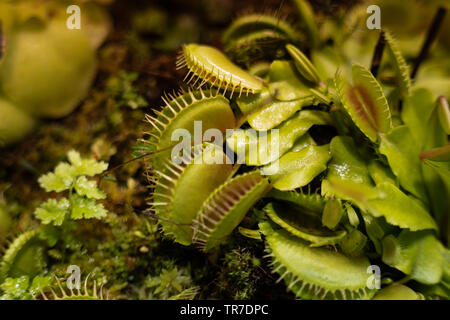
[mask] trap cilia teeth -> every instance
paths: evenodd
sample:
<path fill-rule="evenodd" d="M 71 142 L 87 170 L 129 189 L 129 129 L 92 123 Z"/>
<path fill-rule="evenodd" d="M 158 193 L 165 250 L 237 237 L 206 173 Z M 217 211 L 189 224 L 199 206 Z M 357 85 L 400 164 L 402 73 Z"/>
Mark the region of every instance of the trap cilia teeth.
<path fill-rule="evenodd" d="M 170 157 L 172 147 L 174 146 L 173 135 L 183 129 L 193 136 L 194 134 L 194 125 L 197 120 L 201 125 L 203 130 L 213 129 L 218 130 L 223 133 L 227 129 L 236 127 L 236 120 L 227 98 L 220 95 L 214 90 L 200 90 L 195 91 L 181 92 L 177 95 L 169 94 L 162 98 L 165 104 L 161 111 L 154 110 L 154 115 L 147 115 L 146 118 L 151 126 L 150 131 L 146 133 L 149 138 L 143 142 L 150 145 L 152 150 L 155 154 L 152 160 L 152 166 L 155 168 L 160 168 L 163 162 Z"/>
<path fill-rule="evenodd" d="M 237 176 L 226 182 L 214 191 L 204 203 L 199 213 L 195 226 L 194 242 L 206 251 L 210 250 L 219 244 L 236 228 L 250 208 L 270 189 L 269 181 L 256 171 L 254 171 Z"/>
<path fill-rule="evenodd" d="M 270 268 L 296 297 L 303 299 L 371 299 L 381 285 L 369 283 L 373 274 L 369 267 L 376 261 L 379 268 L 396 268 L 405 277 L 401 284 L 407 288 L 396 293 L 422 289 L 409 280 L 436 288 L 433 293 L 419 292 L 407 296 L 428 297 L 442 296 L 449 286 L 449 254 L 443 243 L 450 239 L 445 228 L 436 227 L 450 209 L 429 196 L 436 188 L 429 178 L 440 179 L 450 198 L 450 171 L 444 168 L 450 160 L 446 130 L 448 106 L 426 89 L 415 88 L 408 75 L 408 67 L 396 41 L 388 32 L 385 37 L 387 54 L 381 72 L 388 70 L 397 87 L 391 92 L 366 65 L 346 63 L 340 66 L 316 56 L 313 64 L 298 48 L 297 41 L 302 41 L 287 24 L 281 24 L 272 30 L 292 42 L 282 46 L 284 60 L 264 61 L 257 77 L 249 71 L 253 66 L 240 67 L 217 49 L 205 45 L 185 44 L 176 67 L 187 69 L 186 80 L 191 88 L 176 95 L 166 95 L 163 99 L 165 106 L 147 117 L 151 125 L 146 142 L 151 145 L 150 159 L 152 167 L 150 208 L 159 219 L 164 234 L 183 245 L 194 245 L 208 253 L 221 250 L 228 237 L 245 235 L 264 242 Z M 274 22 L 270 19 L 256 19 L 257 15 L 236 22 L 224 35 L 225 47 L 242 38 L 265 30 Z M 195 121 L 202 122 L 201 135 L 206 141 L 195 141 Z M 400 243 L 405 255 L 392 255 L 392 243 Z M 425 103 L 429 109 L 426 120 L 418 111 Z M 434 134 L 431 141 L 419 136 L 416 131 Z M 215 129 L 223 136 L 205 134 L 208 129 Z M 431 264 L 424 251 L 434 252 Z M 245 232 L 239 234 L 232 231 L 240 225 Z M 403 100 L 403 110 L 392 107 Z M 439 150 L 439 158 L 433 157 L 433 150 Z M 393 277 L 384 283 L 402 279 Z M 319 73 L 316 63 L 322 67 Z"/>
<path fill-rule="evenodd" d="M 93 280 L 93 284 L 91 285 L 88 284 L 90 275 L 87 275 L 83 282 L 83 287 L 80 282 L 76 288 L 68 288 L 64 289 L 63 285 L 61 284 L 61 280 L 56 277 L 57 287 L 55 290 L 51 285 L 41 290 L 39 298 L 41 298 L 44 300 L 109 300 L 109 291 L 104 289 L 103 284 L 98 287 L 96 280 Z"/>
<path fill-rule="evenodd" d="M 227 92 L 232 97 L 234 93 L 238 93 L 239 98 L 244 93 L 245 95 L 257 93 L 262 90 L 264 83 L 261 79 L 243 70 L 232 62 L 221 52 L 213 47 L 194 44 L 188 44 L 184 46 L 177 62 L 177 68 L 182 68 L 186 67 L 188 71 L 184 79 L 194 87 L 200 88 L 207 83 L 213 87 L 223 90 L 224 96 Z"/>
<path fill-rule="evenodd" d="M 12 240 L 2 255 L 2 259 L 0 263 L 0 281 L 2 282 L 9 277 L 19 277 L 25 275 L 37 275 L 44 270 L 46 262 L 44 254 L 45 243 L 39 239 L 39 235 L 38 230 L 30 230 L 32 231 L 27 231 L 19 235 Z"/>

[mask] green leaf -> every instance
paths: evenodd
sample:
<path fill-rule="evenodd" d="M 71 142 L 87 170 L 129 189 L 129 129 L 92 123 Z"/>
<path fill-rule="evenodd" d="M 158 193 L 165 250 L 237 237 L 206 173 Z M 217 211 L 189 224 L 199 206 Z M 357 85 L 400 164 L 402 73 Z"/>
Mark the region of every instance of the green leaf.
<path fill-rule="evenodd" d="M 328 228 L 332 230 L 335 229 L 340 222 L 344 214 L 344 212 L 341 201 L 338 199 L 329 199 L 325 205 L 322 215 L 322 224 Z"/>
<path fill-rule="evenodd" d="M 384 166 L 380 161 L 373 160 L 369 163 L 368 168 L 371 177 L 375 183 L 376 185 L 387 182 L 391 183 L 397 186 L 398 186 L 396 179 L 396 178 L 392 172 L 389 167 Z"/>
<path fill-rule="evenodd" d="M 84 176 L 80 176 L 82 177 L 77 178 L 74 187 L 78 195 L 93 199 L 105 199 L 106 197 L 105 193 L 97 187 L 97 185 L 96 181 L 90 180 L 89 180 Z"/>
<path fill-rule="evenodd" d="M 379 151 L 386 156 L 390 166 L 393 172 L 397 177 L 402 187 L 426 203 L 428 202 L 425 188 L 421 170 L 421 164 L 418 156 L 419 152 L 412 136 L 411 132 L 407 126 L 398 126 L 392 130 L 389 134 L 382 136 Z"/>
<path fill-rule="evenodd" d="M 395 228 L 387 223 L 386 223 L 385 219 L 381 218 L 376 218 L 369 214 L 363 212 L 362 215 L 365 226 L 365 228 L 367 235 L 375 246 L 376 251 L 380 256 L 382 253 L 382 240 L 386 234 L 392 233 L 394 230 L 391 229 Z"/>
<path fill-rule="evenodd" d="M 280 60 L 276 60 L 271 64 L 269 76 L 269 89 L 271 94 L 277 99 L 283 101 L 291 101 L 305 98 L 312 95 L 309 89 L 314 87 L 314 85 L 302 82 L 297 75 L 297 71 L 293 62 Z"/>
<path fill-rule="evenodd" d="M 46 241 L 48 243 L 49 247 L 52 247 L 58 242 L 60 235 L 57 228 L 52 225 L 50 225 L 40 226 L 39 239 Z"/>
<path fill-rule="evenodd" d="M 405 230 L 400 233 L 397 239 L 392 234 L 383 239 L 383 262 L 411 276 L 411 278 L 424 284 L 435 284 L 440 281 L 443 273 L 444 264 L 443 251 L 443 246 L 430 231 L 412 232 Z"/>
<path fill-rule="evenodd" d="M 29 287 L 28 291 L 35 297 L 40 294 L 40 292 L 50 285 L 52 281 L 52 276 L 37 276 L 35 277 L 34 277 L 30 287 Z"/>
<path fill-rule="evenodd" d="M 71 188 L 75 178 L 82 175 L 93 176 L 101 173 L 107 169 L 108 165 L 107 163 L 93 159 L 82 159 L 80 155 L 77 151 L 72 150 L 68 152 L 68 157 L 71 164 L 64 162 L 57 165 L 54 171 L 41 176 L 38 180 L 40 186 L 48 192 L 54 191 L 59 192 L 70 189 Z"/>
<path fill-rule="evenodd" d="M 368 201 L 372 199 L 382 198 L 384 195 L 378 190 L 374 187 L 370 185 L 361 183 L 356 183 L 350 180 L 342 180 L 338 178 L 334 177 L 328 177 L 322 181 L 321 190 L 322 196 L 332 197 L 341 198 L 339 199 L 350 201 L 364 211 L 369 211 Z"/>
<path fill-rule="evenodd" d="M 239 160 L 244 159 L 247 165 L 264 165 L 276 160 L 293 147 L 294 143 L 310 129 L 314 125 L 323 125 L 331 123 L 331 119 L 328 113 L 314 110 L 303 110 L 298 113 L 277 127 L 278 131 L 278 135 L 272 130 L 265 132 L 258 132 L 253 129 L 239 130 L 234 130 L 232 134 L 226 141 L 231 150 L 238 154 Z"/>
<path fill-rule="evenodd" d="M 329 148 L 328 144 L 323 146 L 309 146 L 297 151 L 292 151 L 288 152 L 281 157 L 278 162 L 273 162 L 270 164 L 263 167 L 261 172 L 265 175 L 269 175 L 270 180 L 274 181 L 273 187 L 280 190 L 292 190 L 306 185 L 327 168 L 326 165 L 330 158 Z"/>
<path fill-rule="evenodd" d="M 312 46 L 315 47 L 319 44 L 320 40 L 319 32 L 318 28 L 316 24 L 316 17 L 312 8 L 308 1 L 302 0 L 294 0 L 293 3 L 299 16 L 304 28 L 308 34 L 308 38 Z"/>
<path fill-rule="evenodd" d="M 350 84 L 338 73 L 335 78 L 335 85 L 340 101 L 354 122 L 358 127 L 372 142 L 376 142 L 379 133 L 388 133 L 392 126 L 391 116 L 388 103 L 380 85 L 370 72 L 364 66 L 353 64 L 352 71 L 353 85 Z"/>
<path fill-rule="evenodd" d="M 427 211 L 424 209 L 419 201 L 406 195 L 399 189 L 389 182 L 380 184 L 375 187 L 368 186 L 360 183 L 356 183 L 349 181 L 344 181 L 336 179 L 328 179 L 322 181 L 322 194 L 328 196 L 333 196 L 350 201 L 368 213 L 375 217 L 384 217 L 388 223 L 403 228 L 407 228 L 413 231 L 428 229 L 437 229 L 436 223 Z"/>
<path fill-rule="evenodd" d="M 95 199 L 90 199 L 77 195 L 73 195 L 71 198 L 72 209 L 71 216 L 74 219 L 81 219 L 83 218 L 88 219 L 92 218 L 101 219 L 107 215 L 107 211 L 101 203 L 97 203 Z"/>
<path fill-rule="evenodd" d="M 68 151 L 68 158 L 70 162 L 75 169 L 76 176 L 85 175 L 89 176 L 93 176 L 99 174 L 103 172 L 108 168 L 108 164 L 102 161 L 98 161 L 94 159 L 82 159 L 79 153 L 74 150 Z"/>
<path fill-rule="evenodd" d="M 438 115 L 436 111 L 437 107 L 433 93 L 429 90 L 425 89 L 417 89 L 412 92 L 410 96 L 404 99 L 401 115 L 403 122 L 409 127 L 414 143 L 419 151 L 419 152 L 424 151 L 424 148 L 430 149 L 436 147 L 444 145 L 447 141 L 445 133 L 439 124 Z"/>
<path fill-rule="evenodd" d="M 402 119 L 410 129 L 410 133 L 414 138 L 412 145 L 417 146 L 417 152 L 415 156 L 408 159 L 415 162 L 420 153 L 426 150 L 431 150 L 448 144 L 448 140 L 447 135 L 440 123 L 438 108 L 434 94 L 429 89 L 417 89 L 412 92 L 411 96 L 406 98 L 404 102 L 401 115 Z M 450 207 L 449 192 L 445 185 L 445 179 L 435 170 L 427 165 L 427 161 L 419 163 L 423 179 L 432 212 L 441 228 L 441 236 L 446 239 L 450 239 L 448 212 L 450 212 Z M 442 166 L 450 170 L 450 163 L 441 162 Z M 427 156 L 427 152 L 421 157 Z"/>
<path fill-rule="evenodd" d="M 18 278 L 6 278 L 4 282 L 0 285 L 0 288 L 4 291 L 6 298 L 19 299 L 26 296 L 28 287 L 29 285 L 29 277 L 27 276 L 22 276 Z"/>
<path fill-rule="evenodd" d="M 46 201 L 46 202 L 42 204 L 35 210 L 35 214 L 37 218 L 41 220 L 43 224 L 48 224 L 52 223 L 53 225 L 58 226 L 62 224 L 69 209 L 70 205 L 68 198 L 63 198 L 58 201 L 55 199 L 50 199 Z"/>
<path fill-rule="evenodd" d="M 253 112 L 248 116 L 247 120 L 249 124 L 253 129 L 258 130 L 267 130 L 271 129 L 275 127 L 292 116 L 304 106 L 312 104 L 312 98 L 308 98 L 304 99 L 300 99 L 291 101 L 278 101 L 272 102 L 260 109 L 258 109 Z"/>
<path fill-rule="evenodd" d="M 367 242 L 367 238 L 362 232 L 357 229 L 354 229 L 346 235 L 340 242 L 339 245 L 344 254 L 348 256 L 354 256 L 354 257 L 363 255 L 364 251 L 364 247 L 365 247 Z"/>
<path fill-rule="evenodd" d="M 422 300 L 420 295 L 413 290 L 408 287 L 404 285 L 395 283 L 379 291 L 373 299 L 374 300 Z"/>
<path fill-rule="evenodd" d="M 389 32 L 385 32 L 385 37 L 387 45 L 387 51 L 391 59 L 392 65 L 393 65 L 397 80 L 397 82 L 400 92 L 404 97 L 409 95 L 409 93 L 411 86 L 411 80 L 409 76 L 409 68 L 399 49 L 396 41 Z"/>
<path fill-rule="evenodd" d="M 321 82 L 321 80 L 316 69 L 309 59 L 296 47 L 291 44 L 286 45 L 286 49 L 292 58 L 294 62 L 298 72 L 307 80 L 317 85 Z"/>
<path fill-rule="evenodd" d="M 440 229 L 440 233 L 443 240 L 447 245 L 450 244 L 450 171 L 448 168 L 448 163 L 438 162 L 434 162 L 425 160 L 424 169 L 426 168 L 431 171 L 437 176 L 439 180 L 434 181 L 435 185 L 434 192 L 439 196 L 437 204 L 438 206 L 435 212 L 435 218 L 438 223 Z"/>
<path fill-rule="evenodd" d="M 261 91 L 255 94 L 249 95 L 243 95 L 235 100 L 242 114 L 247 114 L 258 109 L 263 107 L 268 104 L 274 101 L 268 88 L 264 87 Z"/>
<path fill-rule="evenodd" d="M 74 168 L 67 163 L 61 163 L 57 165 L 54 171 L 41 176 L 38 180 L 41 187 L 45 189 L 46 192 L 50 192 L 54 191 L 59 192 L 66 190 L 70 188 L 73 182 L 75 172 Z"/>
<path fill-rule="evenodd" d="M 335 136 L 330 143 L 330 150 L 332 157 L 329 166 L 327 177 L 336 179 L 353 181 L 353 182 L 365 184 L 371 186 L 373 185 L 364 159 L 358 151 L 354 141 L 351 137 L 343 136 Z"/>
<path fill-rule="evenodd" d="M 419 201 L 408 196 L 391 183 L 384 183 L 377 185 L 376 189 L 384 195 L 377 199 L 370 199 L 368 202 L 369 213 L 376 217 L 384 217 L 388 223 L 404 228 L 408 228 L 412 231 L 427 229 L 433 229 L 437 230 L 437 225 L 429 213 L 424 209 Z"/>
<path fill-rule="evenodd" d="M 347 215 L 347 217 L 351 225 L 355 227 L 358 227 L 359 223 L 360 223 L 359 218 L 356 212 L 352 206 L 348 203 L 346 202 L 344 205 Z"/>

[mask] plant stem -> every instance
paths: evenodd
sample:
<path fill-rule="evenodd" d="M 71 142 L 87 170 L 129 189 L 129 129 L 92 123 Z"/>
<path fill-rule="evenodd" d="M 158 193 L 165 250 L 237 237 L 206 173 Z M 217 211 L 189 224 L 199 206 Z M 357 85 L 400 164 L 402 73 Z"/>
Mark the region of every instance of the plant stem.
<path fill-rule="evenodd" d="M 386 42 L 385 37 L 385 33 L 382 29 L 377 43 L 375 49 L 372 59 L 371 65 L 371 69 L 370 70 L 374 77 L 376 77 L 378 72 L 379 67 L 381 63 L 382 57 Z"/>
<path fill-rule="evenodd" d="M 428 31 L 425 41 L 422 46 L 421 50 L 418 57 L 416 58 L 411 74 L 411 79 L 414 79 L 416 75 L 421 64 L 425 58 L 432 44 L 436 38 L 446 13 L 447 9 L 443 7 L 439 7 L 435 15 L 432 23 Z"/>

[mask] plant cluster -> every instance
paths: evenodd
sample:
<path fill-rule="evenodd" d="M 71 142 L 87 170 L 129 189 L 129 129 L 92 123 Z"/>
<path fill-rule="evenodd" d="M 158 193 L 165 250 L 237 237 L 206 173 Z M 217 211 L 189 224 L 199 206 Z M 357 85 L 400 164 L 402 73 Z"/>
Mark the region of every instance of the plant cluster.
<path fill-rule="evenodd" d="M 207 45 L 184 44 L 176 67 L 187 69 L 186 82 L 191 88 L 162 98 L 166 106 L 146 116 L 151 128 L 143 142 L 150 154 L 153 173 L 150 178 L 152 188 L 150 210 L 159 220 L 165 235 L 183 245 L 193 245 L 208 253 L 216 252 L 251 209 L 262 208 L 263 214 L 251 228 L 241 229 L 241 234 L 264 241 L 271 268 L 296 296 L 305 299 L 449 298 L 449 239 L 450 151 L 448 139 L 450 120 L 447 100 L 411 79 L 408 65 L 400 50 L 400 45 L 388 30 L 363 31 L 359 19 L 350 29 L 345 28 L 330 41 L 320 39 L 311 9 L 306 1 L 296 0 L 297 9 L 304 22 L 304 41 L 289 23 L 262 13 L 239 17 L 224 33 L 223 40 L 228 53 L 237 51 L 243 55 L 230 55 L 236 62 L 250 65 L 242 68 L 220 51 Z M 201 122 L 203 133 L 212 128 L 224 133 L 228 129 L 236 129 L 222 141 L 212 139 L 207 143 L 190 139 L 185 152 L 175 149 L 179 130 L 195 137 L 195 122 Z M 269 49 L 263 60 L 253 64 L 254 53 L 260 61 L 267 39 L 284 44 L 283 53 L 274 55 Z M 374 284 L 370 280 L 374 266 L 386 273 L 396 269 L 394 275 L 386 277 Z M 369 50 L 375 51 L 371 64 L 364 61 Z M 233 165 L 233 157 L 240 159 L 245 165 Z M 299 47 L 309 48 L 311 60 Z M 352 52 L 339 49 L 351 45 Z M 373 48 L 366 44 L 375 38 Z M 270 136 L 275 128 L 279 135 Z M 368 35 L 357 35 L 355 29 Z M 225 150 L 235 151 L 232 157 Z"/>

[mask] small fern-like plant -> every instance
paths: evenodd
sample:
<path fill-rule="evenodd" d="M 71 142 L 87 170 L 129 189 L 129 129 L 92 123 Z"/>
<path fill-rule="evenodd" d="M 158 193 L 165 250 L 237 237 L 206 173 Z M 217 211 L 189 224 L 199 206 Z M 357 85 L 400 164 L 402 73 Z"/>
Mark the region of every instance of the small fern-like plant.
<path fill-rule="evenodd" d="M 107 163 L 93 159 L 83 159 L 77 151 L 71 150 L 67 155 L 69 162 L 63 162 L 57 165 L 54 171 L 43 175 L 38 180 L 42 188 L 49 192 L 67 192 L 68 196 L 62 196 L 58 199 L 52 198 L 41 204 L 35 211 L 35 216 L 45 224 L 51 224 L 55 226 L 59 226 L 63 224 L 66 219 L 89 219 L 93 218 L 100 219 L 106 216 L 107 212 L 103 205 L 97 201 L 106 197 L 105 193 L 97 186 L 97 181 L 88 179 L 105 171 L 108 167 Z"/>

